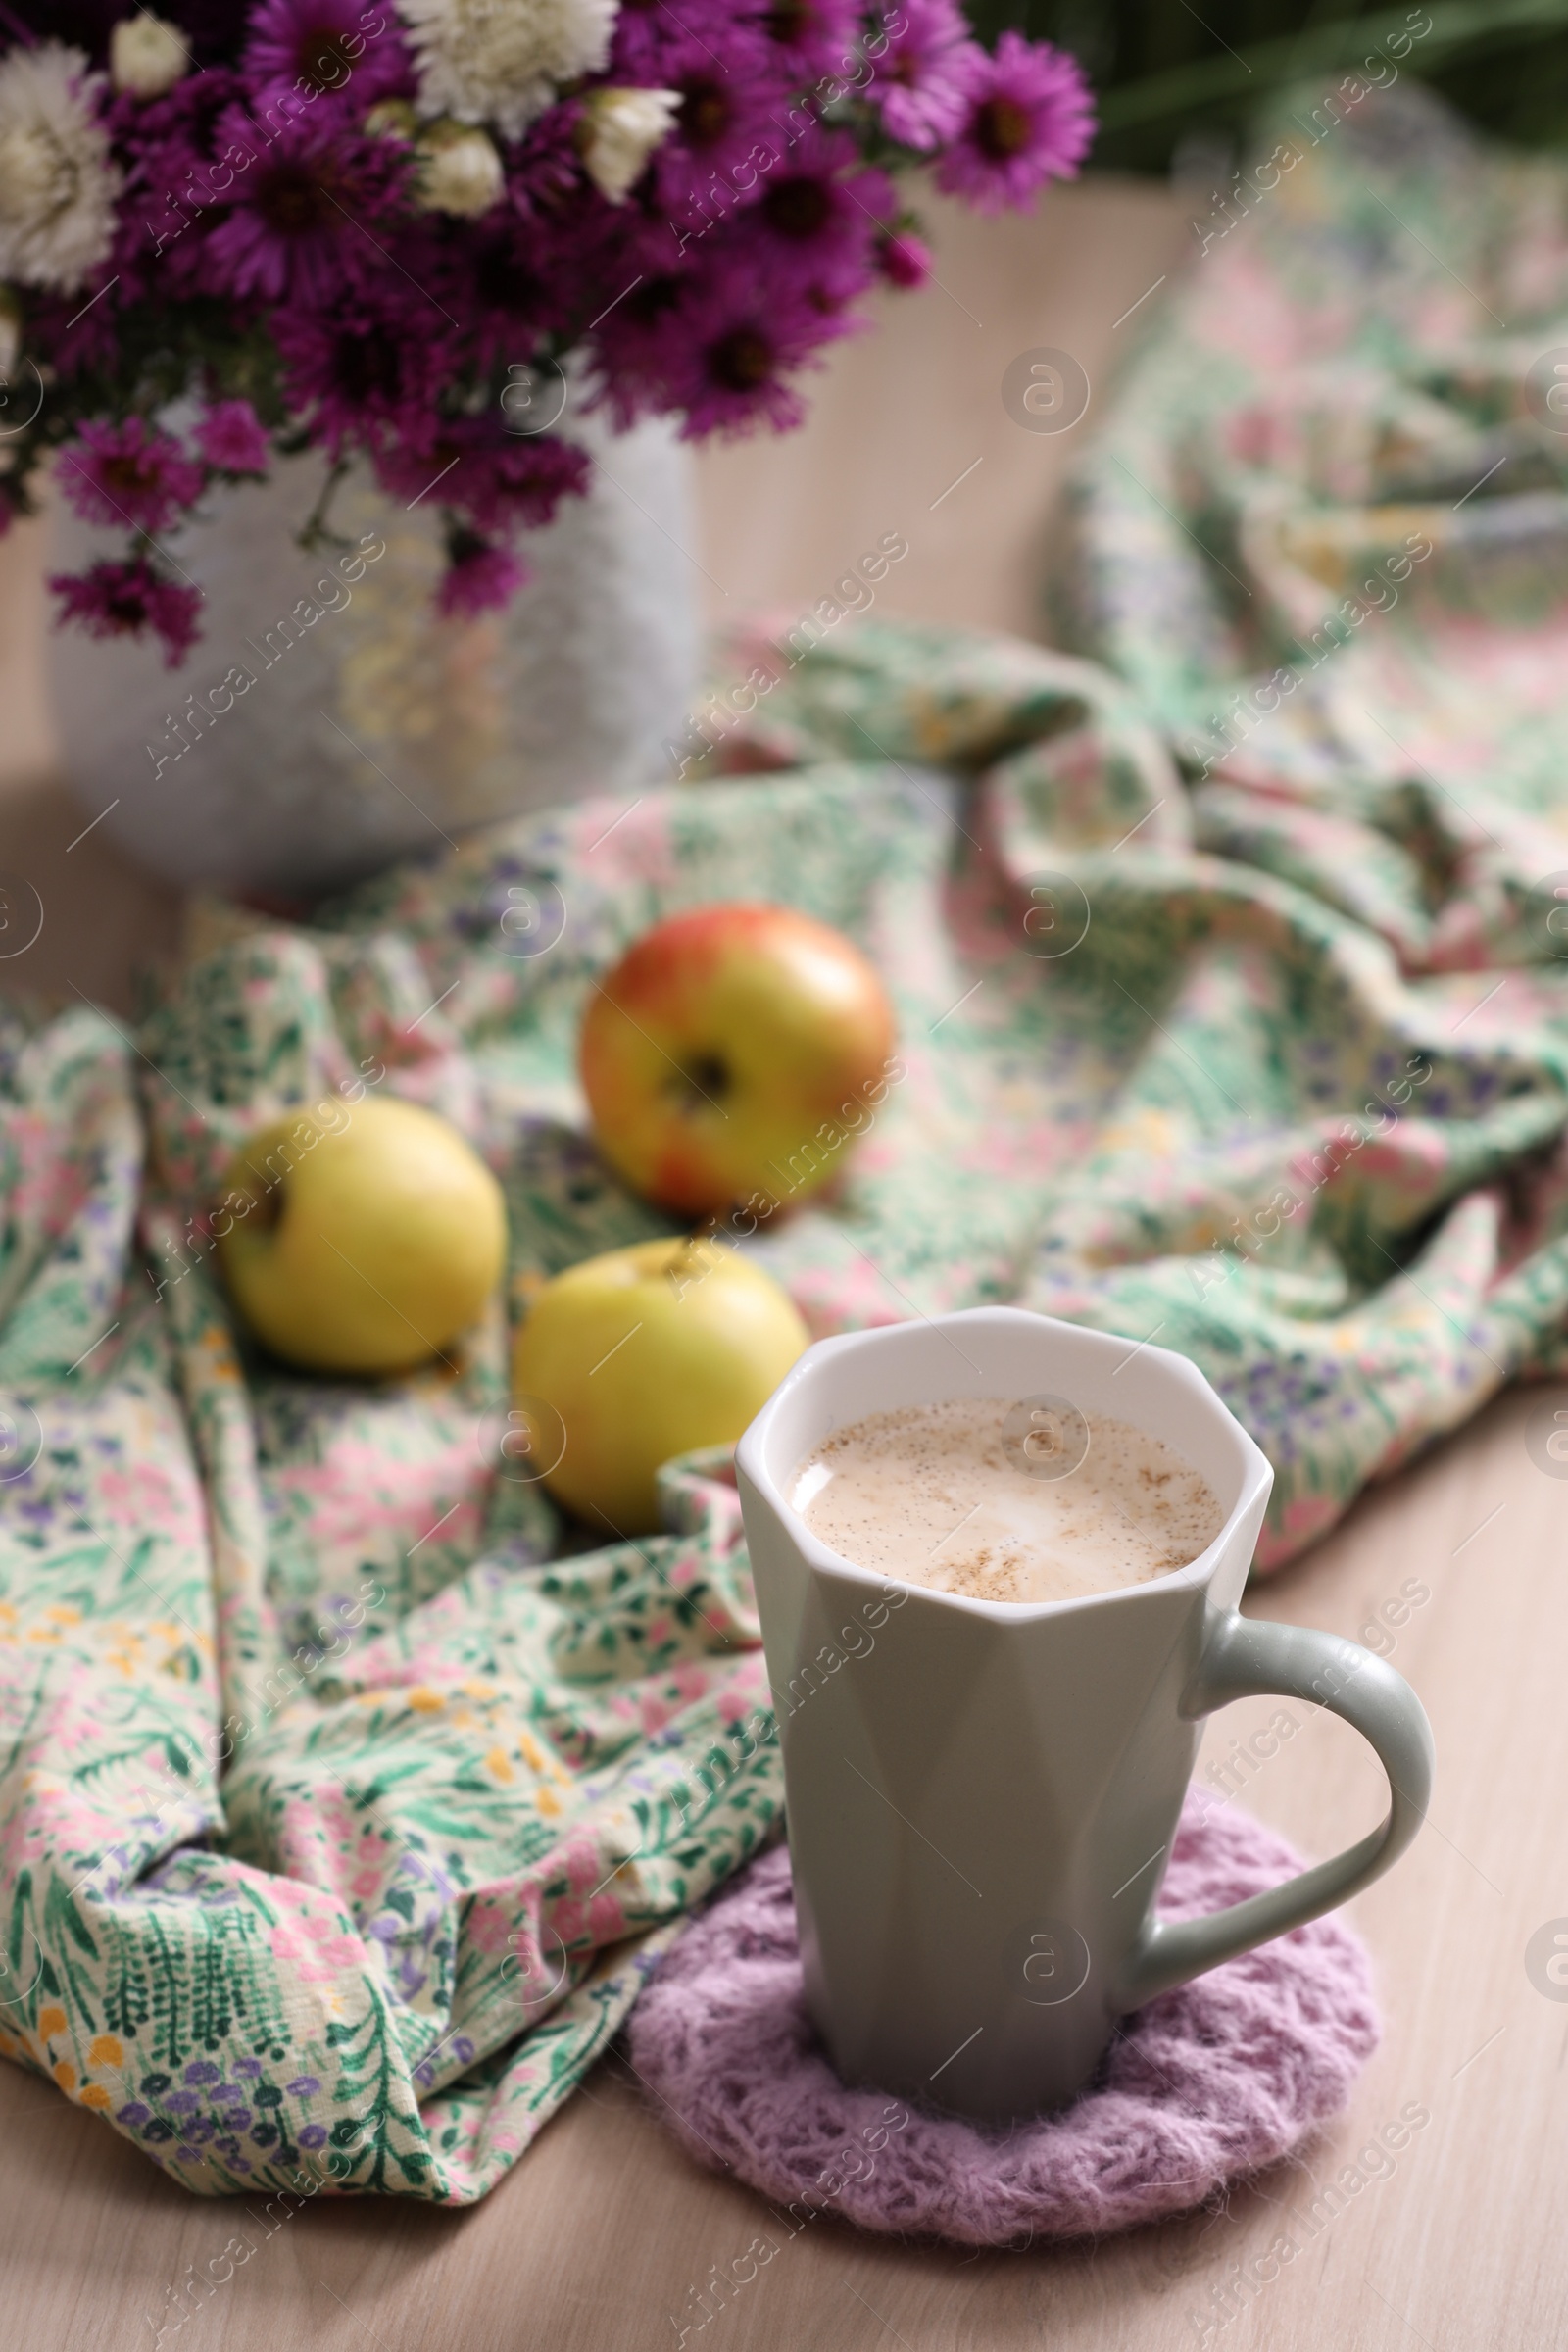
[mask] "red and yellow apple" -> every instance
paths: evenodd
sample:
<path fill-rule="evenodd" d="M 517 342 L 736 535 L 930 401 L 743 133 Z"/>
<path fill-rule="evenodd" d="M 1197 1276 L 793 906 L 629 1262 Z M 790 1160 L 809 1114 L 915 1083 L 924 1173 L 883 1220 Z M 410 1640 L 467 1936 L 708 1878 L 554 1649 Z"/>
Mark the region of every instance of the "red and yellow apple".
<path fill-rule="evenodd" d="M 709 1215 L 760 1196 L 773 1207 L 817 1190 L 842 1164 L 846 1150 L 887 1092 L 896 1037 L 893 1011 L 876 971 L 851 941 L 822 923 L 780 905 L 737 903 L 705 906 L 665 919 L 637 940 L 590 997 L 579 1041 L 579 1069 L 600 1150 L 627 1184 L 650 1200 L 680 1214 Z"/>
<path fill-rule="evenodd" d="M 226 1199 L 213 1220 L 222 1271 L 231 1297 L 245 1322 L 279 1357 L 310 1370 L 374 1376 L 406 1369 L 438 1353 L 477 1317 L 502 1275 L 506 1246 L 505 1205 L 497 1180 L 461 1134 L 442 1118 L 419 1106 L 396 1100 L 366 1100 L 351 1105 L 332 1097 L 312 1109 L 297 1110 L 254 1135 L 228 1167 Z"/>
<path fill-rule="evenodd" d="M 553 1460 L 542 1481 L 559 1501 L 593 1524 L 627 1537 L 659 1527 L 656 1471 L 675 1453 L 736 1441 L 809 1341 L 798 1311 L 778 1284 L 729 1245 L 709 1238 L 653 1240 L 589 1258 L 555 1277 L 536 1294 L 514 1345 L 514 1405 L 532 1430 L 538 1458 Z"/>

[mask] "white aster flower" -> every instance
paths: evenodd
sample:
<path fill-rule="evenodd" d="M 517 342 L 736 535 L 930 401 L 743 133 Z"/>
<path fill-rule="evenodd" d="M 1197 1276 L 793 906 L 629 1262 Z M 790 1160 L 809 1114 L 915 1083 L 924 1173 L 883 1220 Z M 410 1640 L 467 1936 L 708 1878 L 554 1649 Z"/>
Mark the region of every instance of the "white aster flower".
<path fill-rule="evenodd" d="M 437 124 L 418 139 L 416 150 L 419 164 L 419 201 L 424 208 L 464 218 L 476 218 L 489 211 L 502 194 L 505 183 L 503 167 L 494 143 L 483 129 L 448 122 Z"/>
<path fill-rule="evenodd" d="M 91 112 L 86 56 L 52 41 L 30 49 L 16 48 L 0 61 L 0 273 L 24 283 L 71 293 L 109 253 L 121 178 L 111 160 L 107 132 Z"/>
<path fill-rule="evenodd" d="M 420 109 L 427 116 L 449 115 L 468 123 L 493 122 L 505 137 L 515 138 L 553 102 L 558 84 L 604 69 L 619 0 L 397 0 L 418 67 Z"/>
<path fill-rule="evenodd" d="M 585 103 L 582 151 L 585 168 L 598 188 L 612 203 L 622 203 L 654 153 L 673 126 L 681 102 L 680 92 L 646 88 L 601 88 L 590 93 Z"/>
<path fill-rule="evenodd" d="M 412 106 L 402 99 L 378 101 L 365 117 L 364 129 L 368 136 L 412 141 L 418 131 L 418 120 Z"/>
<path fill-rule="evenodd" d="M 185 39 L 175 27 L 143 11 L 115 24 L 111 34 L 110 63 L 111 79 L 115 89 L 146 100 L 161 96 L 183 78 L 191 63 Z"/>

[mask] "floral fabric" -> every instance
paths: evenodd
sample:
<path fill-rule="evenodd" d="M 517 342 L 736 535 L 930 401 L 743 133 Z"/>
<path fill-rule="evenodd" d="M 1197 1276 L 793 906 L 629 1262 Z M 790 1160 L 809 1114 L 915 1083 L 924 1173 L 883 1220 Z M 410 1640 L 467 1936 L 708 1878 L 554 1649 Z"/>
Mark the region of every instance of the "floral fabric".
<path fill-rule="evenodd" d="M 898 1007 L 904 1074 L 870 1121 L 832 1188 L 739 1242 L 787 1284 L 815 1332 L 1010 1299 L 1189 1353 L 1271 1454 L 1278 1478 L 1258 1566 L 1274 1568 L 1516 1373 L 1561 1370 L 1568 1300 L 1568 985 L 1541 878 L 1568 865 L 1552 723 L 1564 689 L 1563 573 L 1530 569 L 1561 520 L 1555 447 L 1527 409 L 1527 371 L 1568 291 L 1562 178 L 1545 166 L 1489 163 L 1422 114 L 1445 170 L 1416 142 L 1378 198 L 1418 231 L 1415 255 L 1379 229 L 1359 119 L 1199 269 L 1141 361 L 1080 487 L 1082 629 L 1125 675 L 1025 645 L 884 623 L 741 652 L 748 692 L 712 707 L 722 776 L 532 817 L 368 886 L 298 926 L 210 909 L 204 948 L 125 1036 L 93 1011 L 0 1016 L 0 2047 L 95 2110 L 195 2192 L 378 2190 L 463 2204 L 494 2185 L 608 2043 L 674 1923 L 777 1829 L 782 1784 L 736 1498 L 720 1458 L 668 1471 L 669 1534 L 584 1552 L 505 1451 L 507 1336 L 539 1281 L 585 1254 L 666 1229 L 596 1158 L 571 1074 L 574 1032 L 592 977 L 662 912 L 710 898 L 777 898 L 843 927 L 877 960 Z M 435 1106 L 476 1141 L 508 1191 L 513 1250 L 505 1295 L 457 1366 L 379 1386 L 306 1381 L 263 1359 L 231 1322 L 206 1220 L 233 1146 L 279 1112 L 378 1088 Z M 1416 532 L 1433 546 L 1372 612 L 1221 753 L 1205 723 L 1279 670 L 1310 594 L 1346 600 Z M 1446 511 L 1432 485 L 1479 473 L 1506 440 L 1496 484 Z"/>

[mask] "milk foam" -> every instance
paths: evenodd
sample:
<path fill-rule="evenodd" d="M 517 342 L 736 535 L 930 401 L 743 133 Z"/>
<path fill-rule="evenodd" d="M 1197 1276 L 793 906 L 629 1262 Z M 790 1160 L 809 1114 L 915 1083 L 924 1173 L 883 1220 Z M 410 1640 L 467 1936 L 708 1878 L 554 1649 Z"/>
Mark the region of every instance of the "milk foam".
<path fill-rule="evenodd" d="M 1050 1602 L 1142 1583 L 1189 1563 L 1217 1537 L 1226 1516 L 1206 1482 L 1171 1446 L 1131 1424 L 1095 1413 L 1087 1414 L 1088 1453 L 1066 1477 L 1032 1476 L 1016 1445 L 1004 1446 L 1010 1399 L 956 1399 L 865 1417 L 833 1433 L 798 1464 L 788 1486 L 791 1503 L 819 1542 L 859 1566 L 938 1590 L 1004 1602 Z"/>

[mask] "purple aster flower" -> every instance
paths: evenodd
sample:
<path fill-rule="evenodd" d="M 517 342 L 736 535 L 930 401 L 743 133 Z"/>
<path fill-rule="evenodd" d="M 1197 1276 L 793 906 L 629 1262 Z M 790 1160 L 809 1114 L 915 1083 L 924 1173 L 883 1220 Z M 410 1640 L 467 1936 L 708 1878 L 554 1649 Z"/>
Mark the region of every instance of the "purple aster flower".
<path fill-rule="evenodd" d="M 184 2069 L 184 2080 L 187 2084 L 200 2086 L 219 2082 L 220 2075 L 220 2068 L 208 2061 L 194 2061 Z"/>
<path fill-rule="evenodd" d="M 489 611 L 503 609 L 528 576 L 526 567 L 513 552 L 474 533 L 459 530 L 453 534 L 449 547 L 449 564 L 437 594 L 437 609 L 444 617 L 472 619 Z"/>
<path fill-rule="evenodd" d="M 756 186 L 761 159 L 778 151 L 782 137 L 779 123 L 789 87 L 769 78 L 769 45 L 761 34 L 738 19 L 705 27 L 704 36 L 673 40 L 659 62 L 657 85 L 680 94 L 674 127 L 654 155 L 653 168 L 659 200 L 678 227 L 699 235 L 711 220 L 726 219 Z"/>
<path fill-rule="evenodd" d="M 313 2076 L 305 2075 L 291 2081 L 284 2086 L 289 2096 L 303 2099 L 316 2096 L 320 2090 L 319 2081 Z"/>
<path fill-rule="evenodd" d="M 474 339 L 482 366 L 521 364 L 547 333 L 569 328 L 576 315 L 582 286 L 612 278 L 616 285 L 629 284 L 639 275 L 641 262 L 617 259 L 629 240 L 612 240 L 604 255 L 581 235 L 583 204 L 547 231 L 533 230 L 514 218 L 502 217 L 499 233 L 472 233 L 465 239 L 462 254 L 463 271 L 437 283 L 445 307 L 464 319 Z M 479 232 L 492 229 L 488 220 L 475 225 Z"/>
<path fill-rule="evenodd" d="M 954 0 L 901 0 L 892 17 L 900 29 L 888 32 L 886 52 L 876 61 L 867 94 L 890 137 L 924 153 L 956 137 L 966 120 L 971 79 L 984 55 L 968 38 L 967 23 Z"/>
<path fill-rule="evenodd" d="M 376 465 L 380 480 L 391 493 L 413 503 L 440 485 L 440 504 L 466 517 L 481 535 L 549 523 L 562 497 L 586 491 L 591 464 L 584 449 L 547 433 L 522 438 L 508 433 L 495 414 L 440 419 L 426 435 L 382 452 Z"/>
<path fill-rule="evenodd" d="M 61 602 L 61 619 L 80 624 L 94 637 L 139 636 L 149 629 L 164 643 L 166 666 L 178 667 L 198 636 L 196 617 L 201 599 L 199 590 L 161 578 L 143 558 L 120 562 L 101 562 L 80 575 L 54 574 L 48 584 Z"/>
<path fill-rule="evenodd" d="M 821 346 L 866 323 L 847 309 L 850 281 L 845 270 L 811 270 L 804 259 L 780 268 L 783 240 L 768 235 L 763 254 L 754 207 L 722 234 L 690 249 L 686 268 L 653 272 L 604 318 L 595 335 L 600 365 L 597 398 L 623 424 L 649 413 L 686 413 L 684 437 L 696 439 L 713 430 L 744 432 L 765 422 L 782 431 L 800 422 L 804 404 L 786 378 L 813 358 Z"/>
<path fill-rule="evenodd" d="M 981 212 L 994 213 L 1006 206 L 1025 207 L 1048 178 L 1074 176 L 1094 131 L 1092 100 L 1083 72 L 1072 57 L 1047 43 L 1031 43 L 1013 31 L 1002 34 L 994 57 L 977 50 L 971 60 L 967 118 L 957 138 L 942 157 L 936 175 L 939 187 L 966 198 Z"/>
<path fill-rule="evenodd" d="M 62 304 L 47 331 L 51 354 L 64 376 L 122 369 L 128 314 L 147 301 L 168 310 L 199 293 L 205 207 L 212 202 L 216 123 L 244 94 L 238 75 L 217 68 L 187 75 L 163 97 L 145 101 L 128 92 L 113 97 L 105 116 L 125 178 L 114 245 L 102 272 L 102 282 Z M 84 309 L 89 289 L 100 296 Z"/>
<path fill-rule="evenodd" d="M 871 276 L 870 254 L 879 223 L 895 216 L 898 208 L 892 183 L 883 172 L 862 168 L 855 134 L 813 126 L 790 144 L 760 185 L 756 201 L 736 221 L 732 234 L 754 248 L 757 240 L 768 247 L 769 259 L 841 300 L 863 288 Z"/>
<path fill-rule="evenodd" d="M 328 2135 L 327 2130 L 323 2125 L 312 2123 L 302 2128 L 298 2135 L 301 2147 L 313 2150 L 321 2146 L 327 2141 Z"/>
<path fill-rule="evenodd" d="M 141 2101 L 131 2101 L 117 2112 L 116 2120 L 131 2128 L 137 2128 L 147 2123 L 151 2116 L 152 2110 Z"/>
<path fill-rule="evenodd" d="M 410 169 L 409 154 L 398 142 L 370 140 L 325 120 L 289 123 L 272 138 L 244 111 L 231 108 L 216 126 L 220 150 L 238 158 L 217 201 L 231 208 L 201 243 L 201 278 L 205 290 L 238 298 L 323 309 L 387 266 L 374 226 L 392 211 Z"/>
<path fill-rule="evenodd" d="M 612 212 L 586 175 L 581 151 L 583 109 L 579 98 L 559 99 L 529 130 L 522 141 L 510 145 L 505 152 L 507 202 L 520 222 L 548 231 L 553 244 L 568 231 L 562 210 L 568 205 L 578 211 L 593 205 Z"/>
<path fill-rule="evenodd" d="M 691 273 L 668 268 L 650 268 L 599 322 L 594 337 L 599 365 L 592 398 L 595 405 L 608 407 L 622 429 L 646 414 L 669 412 L 679 404 L 675 384 L 687 346 L 685 326 L 695 280 Z"/>
<path fill-rule="evenodd" d="M 233 2071 L 238 2075 L 251 2078 L 259 2076 L 263 2070 L 261 2061 L 254 2057 L 246 2057 L 235 2061 Z"/>
<path fill-rule="evenodd" d="M 771 282 L 742 256 L 725 257 L 694 297 L 679 325 L 684 350 L 678 361 L 678 405 L 687 413 L 682 436 L 691 440 L 714 431 L 743 434 L 763 422 L 780 431 L 800 422 L 805 405 L 788 378 L 816 355 L 821 344 L 848 330 L 852 321 L 824 310 L 812 296 Z"/>
<path fill-rule="evenodd" d="M 615 23 L 610 61 L 604 79 L 612 86 L 662 86 L 660 63 L 678 27 L 659 0 L 621 0 Z"/>
<path fill-rule="evenodd" d="M 877 266 L 887 282 L 900 289 L 918 289 L 926 283 L 932 272 L 933 259 L 930 248 L 920 236 L 906 227 L 884 234 L 879 242 L 876 255 Z"/>
<path fill-rule="evenodd" d="M 178 441 L 136 415 L 120 423 L 90 420 L 81 426 L 78 441 L 66 447 L 59 462 L 62 488 L 70 506 L 88 522 L 142 529 L 153 534 L 164 529 L 198 498 L 204 483 L 203 469 L 188 458 Z"/>
<path fill-rule="evenodd" d="M 290 96 L 304 112 L 318 99 L 351 91 L 351 103 L 361 119 L 371 103 L 409 74 L 409 62 L 398 35 L 393 9 L 368 5 L 365 0 L 264 0 L 252 17 L 244 66 L 258 87 L 258 109 L 270 119 L 270 111 Z"/>
<path fill-rule="evenodd" d="M 271 458 L 270 439 L 249 401 L 237 398 L 218 402 L 207 411 L 194 429 L 197 446 L 208 466 L 219 472 L 241 475 L 266 475 Z"/>
<path fill-rule="evenodd" d="M 392 297 L 385 304 L 355 300 L 326 309 L 281 312 L 270 321 L 291 405 L 311 414 L 313 434 L 335 458 L 347 445 L 368 445 L 424 427 L 441 390 L 458 372 L 459 361 L 438 313 L 412 325 L 408 307 Z"/>
<path fill-rule="evenodd" d="M 855 44 L 861 15 L 858 0 L 764 0 L 758 19 L 771 48 L 775 74 L 797 88 L 805 88 L 827 76 L 854 71 L 856 65 Z"/>

